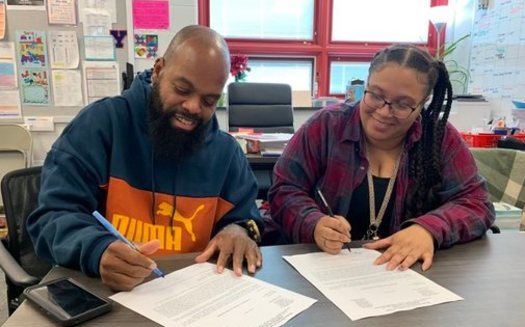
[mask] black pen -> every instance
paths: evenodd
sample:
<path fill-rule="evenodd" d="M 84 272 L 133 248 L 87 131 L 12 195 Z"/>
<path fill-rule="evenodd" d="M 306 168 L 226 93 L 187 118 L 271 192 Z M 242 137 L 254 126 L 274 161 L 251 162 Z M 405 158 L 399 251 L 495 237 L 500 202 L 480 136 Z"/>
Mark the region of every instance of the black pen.
<path fill-rule="evenodd" d="M 324 196 L 319 188 L 316 188 L 316 191 L 320 198 L 330 217 L 335 217 L 331 208 L 326 200 Z M 348 242 L 343 245 L 348 249 L 349 253 L 350 251 L 351 253 L 350 242 Z"/>

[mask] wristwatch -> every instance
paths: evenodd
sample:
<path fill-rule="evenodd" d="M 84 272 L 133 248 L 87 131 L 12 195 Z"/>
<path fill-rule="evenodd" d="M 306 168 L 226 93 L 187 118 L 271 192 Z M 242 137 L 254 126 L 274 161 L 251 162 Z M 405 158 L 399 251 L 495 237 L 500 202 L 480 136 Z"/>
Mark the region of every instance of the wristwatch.
<path fill-rule="evenodd" d="M 244 220 L 235 222 L 235 224 L 240 226 L 244 228 L 247 232 L 249 237 L 258 244 L 261 242 L 261 237 L 259 229 L 256 222 L 252 219 L 248 219 Z"/>

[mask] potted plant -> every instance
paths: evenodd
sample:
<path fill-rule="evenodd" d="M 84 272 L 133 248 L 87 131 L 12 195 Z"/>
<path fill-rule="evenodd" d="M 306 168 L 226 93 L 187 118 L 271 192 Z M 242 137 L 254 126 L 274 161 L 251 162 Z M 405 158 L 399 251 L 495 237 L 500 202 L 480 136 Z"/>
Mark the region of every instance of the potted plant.
<path fill-rule="evenodd" d="M 448 58 L 456 49 L 461 42 L 470 37 L 470 34 L 467 34 L 449 44 L 442 45 L 436 52 L 435 58 L 444 62 L 446 66 L 449 73 L 450 80 L 454 89 L 458 91 L 454 93 L 462 94 L 466 94 L 470 77 L 470 73 L 468 69 L 459 64 L 457 60 Z"/>

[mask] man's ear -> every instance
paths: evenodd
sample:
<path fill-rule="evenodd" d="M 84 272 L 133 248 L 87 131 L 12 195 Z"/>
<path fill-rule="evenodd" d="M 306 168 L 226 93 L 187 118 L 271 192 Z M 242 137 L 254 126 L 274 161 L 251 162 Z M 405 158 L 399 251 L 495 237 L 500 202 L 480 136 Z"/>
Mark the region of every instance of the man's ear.
<path fill-rule="evenodd" d="M 165 62 L 164 58 L 162 57 L 160 57 L 155 60 L 155 61 L 152 74 L 152 82 L 154 82 L 155 83 L 159 78 L 161 72 L 164 66 Z"/>

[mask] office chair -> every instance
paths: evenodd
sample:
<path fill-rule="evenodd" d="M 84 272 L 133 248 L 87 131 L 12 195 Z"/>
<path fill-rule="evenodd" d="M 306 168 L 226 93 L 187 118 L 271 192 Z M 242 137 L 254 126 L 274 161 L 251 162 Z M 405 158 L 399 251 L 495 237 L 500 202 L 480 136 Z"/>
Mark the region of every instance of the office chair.
<path fill-rule="evenodd" d="M 237 82 L 228 84 L 228 120 L 230 132 L 237 132 L 241 128 L 253 129 L 254 132 L 271 133 L 294 133 L 291 87 L 287 84 L 265 83 L 251 83 Z M 249 159 L 252 169 L 258 182 L 259 188 L 258 199 L 266 200 L 272 177 L 272 170 L 275 158 L 272 163 L 255 161 Z"/>
<path fill-rule="evenodd" d="M 31 166 L 32 147 L 32 138 L 31 134 L 27 129 L 20 125 L 12 124 L 5 125 L 0 125 L 0 151 L 15 151 L 19 152 L 23 155 L 24 161 L 24 167 L 28 167 Z"/>
<path fill-rule="evenodd" d="M 8 310 L 10 315 L 21 303 L 21 292 L 27 287 L 38 283 L 41 279 L 50 269 L 51 265 L 36 256 L 32 242 L 26 230 L 26 221 L 28 216 L 36 207 L 38 203 L 38 196 L 40 185 L 41 167 L 31 167 L 17 170 L 7 173 L 1 181 L 1 187 L 8 231 L 7 237 L 0 242 L 0 267 L 6 275 Z"/>
<path fill-rule="evenodd" d="M 30 132 L 20 125 L 12 124 L 0 125 L 0 180 L 7 172 L 14 170 L 28 167 L 31 165 L 32 147 L 32 138 Z M 0 198 L 0 204 L 2 204 L 1 196 Z"/>
<path fill-rule="evenodd" d="M 291 88 L 288 84 L 265 83 L 246 83 L 236 82 L 228 84 L 228 119 L 230 132 L 237 132 L 241 128 L 247 128 L 252 129 L 256 132 L 271 133 L 294 133 L 292 98 Z"/>

